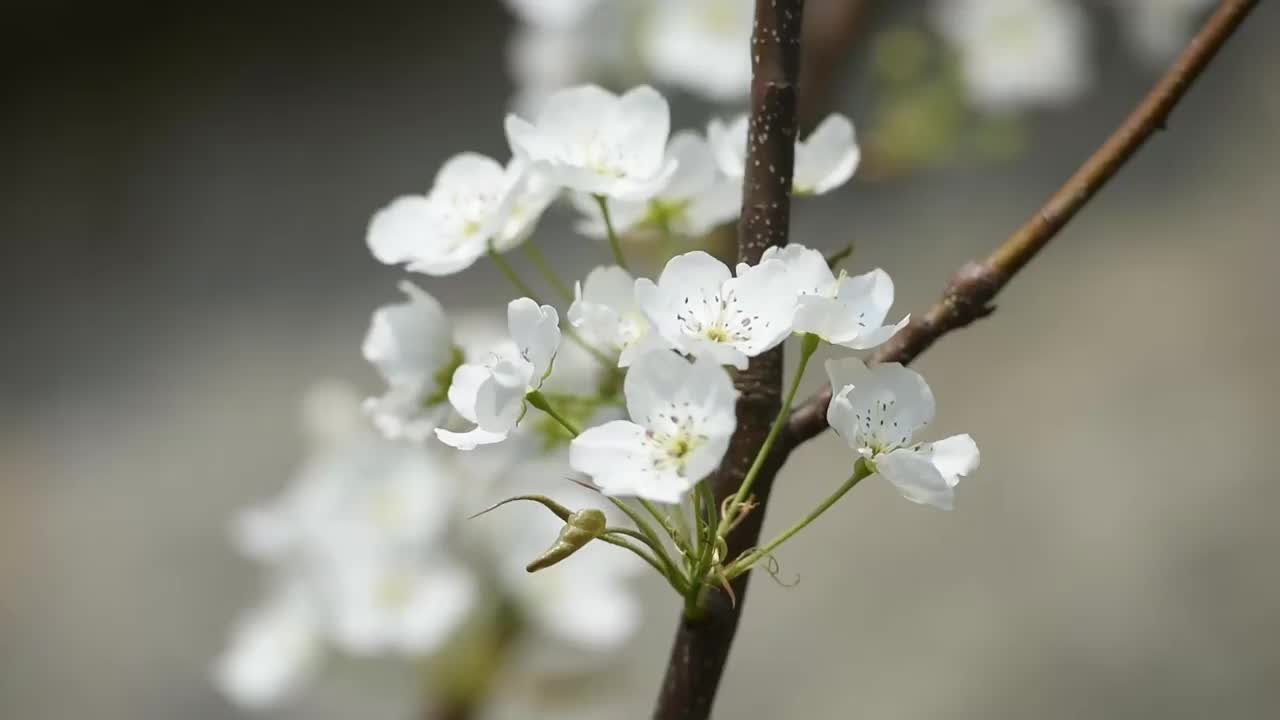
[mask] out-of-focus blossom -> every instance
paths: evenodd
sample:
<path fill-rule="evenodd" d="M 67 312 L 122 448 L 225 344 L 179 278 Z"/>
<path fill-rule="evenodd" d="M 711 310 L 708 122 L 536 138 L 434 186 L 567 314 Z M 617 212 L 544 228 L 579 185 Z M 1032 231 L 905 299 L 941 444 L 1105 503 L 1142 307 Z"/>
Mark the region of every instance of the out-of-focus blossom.
<path fill-rule="evenodd" d="M 990 112 L 1016 111 L 1028 106 L 1062 104 L 1079 96 L 1091 82 L 1092 72 L 1089 60 L 1088 21 L 1083 7 L 1069 0 L 936 0 L 934 16 L 938 30 L 958 54 L 964 80 L 973 105 Z"/>
<path fill-rule="evenodd" d="M 646 199 L 666 184 L 677 167 L 664 156 L 670 121 L 668 103 L 658 92 L 647 86 L 639 87 L 619 96 L 592 84 L 560 91 L 549 97 L 533 123 L 515 115 L 507 116 L 506 131 L 513 152 L 556 185 L 586 193 L 620 199 Z"/>
<path fill-rule="evenodd" d="M 568 319 L 574 327 L 582 331 L 586 339 L 619 354 L 618 367 L 629 367 L 638 356 L 661 345 L 661 340 L 651 329 L 650 323 L 635 301 L 635 281 L 627 271 L 617 266 L 597 267 L 589 273 L 584 282 L 575 285 L 575 299 L 568 311 Z"/>
<path fill-rule="evenodd" d="M 717 102 L 730 102 L 746 98 L 752 77 L 749 47 L 753 23 L 754 2 L 750 0 L 655 0 L 652 14 L 644 28 L 640 45 L 646 65 L 659 82 L 691 91 Z"/>
<path fill-rule="evenodd" d="M 1124 30 L 1141 57 L 1147 62 L 1154 65 L 1162 65 L 1174 56 L 1188 41 L 1195 31 L 1199 18 L 1207 9 L 1216 4 L 1215 0 L 1113 0 L 1116 10 L 1120 15 Z"/>
<path fill-rule="evenodd" d="M 792 192 L 800 196 L 812 196 L 825 194 L 845 184 L 852 177 L 860 161 L 860 149 L 856 141 L 853 124 L 846 116 L 832 113 L 808 137 L 796 142 Z M 714 118 L 708 125 L 708 139 L 717 162 L 724 173 L 733 178 L 743 178 L 747 158 L 749 119 L 745 113 L 727 122 Z"/>
<path fill-rule="evenodd" d="M 233 629 L 229 645 L 215 664 L 215 683 L 221 692 L 238 705 L 255 710 L 260 710 L 280 702 L 298 690 L 318 668 L 324 648 L 320 614 L 311 595 L 295 583 L 282 582 L 271 591 L 264 604 L 245 613 Z"/>
<path fill-rule="evenodd" d="M 530 234 L 546 208 L 555 198 L 556 188 L 528 171 L 527 164 L 515 157 L 505 167 L 483 155 L 468 152 L 458 154 L 444 164 L 428 194 L 402 196 L 375 214 L 368 229 L 367 243 L 374 257 L 385 264 L 405 264 L 409 270 L 430 275 L 449 275 L 468 268 L 492 246 L 500 252 L 519 245 Z"/>
<path fill-rule="evenodd" d="M 365 400 L 365 408 L 376 426 L 391 438 L 405 438 L 419 442 L 429 437 L 448 412 L 447 390 L 454 369 L 460 362 L 460 353 L 453 344 L 451 325 L 440 304 L 434 297 L 409 282 L 402 282 L 399 287 L 408 297 L 409 301 L 380 307 L 374 314 L 362 346 L 363 357 L 375 366 L 386 382 L 389 389 L 380 397 Z"/>
<path fill-rule="evenodd" d="M 827 414 L 828 424 L 860 455 L 873 463 L 877 474 L 889 480 L 907 500 L 948 510 L 954 506 L 954 489 L 960 478 L 973 472 L 979 464 L 979 450 L 970 435 L 957 435 L 932 443 L 912 443 L 913 435 L 933 420 L 936 405 L 930 388 L 919 374 L 896 363 L 881 364 L 869 369 L 857 358 L 827 361 L 826 367 L 834 394 Z"/>

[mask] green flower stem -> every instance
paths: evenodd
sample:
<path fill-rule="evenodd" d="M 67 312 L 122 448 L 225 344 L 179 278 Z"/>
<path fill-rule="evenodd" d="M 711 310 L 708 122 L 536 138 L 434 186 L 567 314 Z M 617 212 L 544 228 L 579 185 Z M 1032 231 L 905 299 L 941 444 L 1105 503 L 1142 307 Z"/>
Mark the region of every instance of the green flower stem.
<path fill-rule="evenodd" d="M 490 245 L 487 252 L 490 258 L 516 289 L 516 290 L 540 305 L 542 304 L 537 295 L 529 285 L 522 280 L 511 265 Z"/>
<path fill-rule="evenodd" d="M 668 534 L 679 551 L 686 556 L 691 554 L 687 540 L 679 528 L 672 524 L 670 518 L 651 502 L 642 498 L 637 498 L 640 504 L 658 523 Z"/>
<path fill-rule="evenodd" d="M 717 529 L 716 504 L 713 492 L 705 479 L 695 487 L 695 504 L 699 509 L 698 520 L 705 532 L 699 534 L 701 541 L 697 558 L 690 576 L 689 590 L 685 595 L 685 615 L 691 618 L 698 616 L 706 586 L 705 576 L 712 563 L 717 537 L 716 533 Z M 707 518 L 701 517 L 705 513 Z"/>
<path fill-rule="evenodd" d="M 511 265 L 498 253 L 491 246 L 488 251 L 490 258 L 519 293 L 533 300 L 539 304 L 543 304 L 531 287 L 519 276 Z M 562 329 L 563 334 L 586 351 L 610 372 L 617 372 L 616 359 L 595 347 L 582 338 L 572 326 L 566 324 Z"/>
<path fill-rule="evenodd" d="M 629 270 L 622 250 L 620 239 L 614 227 L 608 204 L 608 199 L 602 195 L 593 195 L 600 210 L 614 257 L 615 263 L 624 270 Z"/>
<path fill-rule="evenodd" d="M 531 241 L 526 241 L 523 246 L 526 253 L 539 272 L 565 301 L 572 302 L 575 296 L 573 292 L 556 271 L 543 254 Z"/>
<path fill-rule="evenodd" d="M 611 528 L 597 539 L 604 542 L 630 551 L 639 557 L 667 579 L 678 592 L 682 592 L 682 588 L 672 581 L 663 567 L 654 556 L 621 537 L 616 537 L 616 534 L 622 534 L 621 529 Z M 644 539 L 644 544 L 648 547 L 648 541 Z"/>
<path fill-rule="evenodd" d="M 623 501 L 615 497 L 609 497 L 610 501 L 621 511 L 628 516 L 645 537 L 648 545 L 655 553 L 666 570 L 661 572 L 676 589 L 679 594 L 684 595 L 688 592 L 688 580 L 679 570 L 670 557 L 660 537 L 644 517 Z"/>
<path fill-rule="evenodd" d="M 831 495 L 816 508 L 798 522 L 761 547 L 746 554 L 725 568 L 725 576 L 730 580 L 749 570 L 755 562 L 768 555 L 779 546 L 810 524 L 826 511 L 863 479 L 874 473 L 874 468 L 864 459 L 859 459 L 855 466 L 853 474 Z"/>
<path fill-rule="evenodd" d="M 575 438 L 582 432 L 573 422 L 559 413 L 549 401 L 547 397 L 537 390 L 528 392 L 526 399 L 530 405 L 543 412 L 557 422 L 568 432 Z"/>
<path fill-rule="evenodd" d="M 753 483 L 760 472 L 776 440 L 789 417 L 791 407 L 808 364 L 820 344 L 820 337 L 811 333 L 806 333 L 803 337 L 799 364 L 784 401 L 766 438 L 753 461 L 737 493 L 730 503 L 724 516 L 720 520 L 717 534 L 721 537 L 725 537 L 731 528 L 738 510 L 748 497 Z"/>

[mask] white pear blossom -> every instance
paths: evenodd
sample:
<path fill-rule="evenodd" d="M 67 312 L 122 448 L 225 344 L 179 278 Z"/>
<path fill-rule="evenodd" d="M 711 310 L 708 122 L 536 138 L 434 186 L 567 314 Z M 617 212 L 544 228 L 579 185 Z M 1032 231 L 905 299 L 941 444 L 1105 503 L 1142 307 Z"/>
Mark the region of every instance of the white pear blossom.
<path fill-rule="evenodd" d="M 363 355 L 382 375 L 389 387 L 383 396 L 366 400 L 364 408 L 377 427 L 390 438 L 404 438 L 419 442 L 425 440 L 448 413 L 447 390 L 452 373 L 460 360 L 460 353 L 453 344 L 451 325 L 442 307 L 434 297 L 407 281 L 398 286 L 409 297 L 407 302 L 384 306 L 375 311 L 362 346 Z"/>
<path fill-rule="evenodd" d="M 751 81 L 750 40 L 753 24 L 754 3 L 749 0 L 655 0 L 653 14 L 644 26 L 641 49 L 646 64 L 661 82 L 687 89 L 718 102 L 728 102 L 746 98 Z"/>
<path fill-rule="evenodd" d="M 538 27 L 555 28 L 572 27 L 589 15 L 604 0 L 505 0 L 507 6 L 524 22 Z"/>
<path fill-rule="evenodd" d="M 333 601 L 333 636 L 336 647 L 356 655 L 376 655 L 388 653 L 421 656 L 438 649 L 464 621 L 476 602 L 478 589 L 472 574 L 465 568 L 448 560 L 403 553 L 385 552 L 368 553 L 367 549 L 355 546 L 344 549 L 349 555 L 336 563 L 327 589 Z"/>
<path fill-rule="evenodd" d="M 645 85 L 619 96 L 592 84 L 558 91 L 548 98 L 533 124 L 513 114 L 506 118 L 506 133 L 514 154 L 530 163 L 533 169 L 544 174 L 554 184 L 586 193 L 620 199 L 646 198 L 665 185 L 676 168 L 665 156 L 670 120 L 668 103 L 658 92 Z"/>
<path fill-rule="evenodd" d="M 631 200 L 611 201 L 609 205 L 611 219 L 617 232 L 629 233 L 644 225 L 664 229 L 678 236 L 693 238 L 701 237 L 717 227 L 738 217 L 741 206 L 741 183 L 721 175 L 707 140 L 696 132 L 684 131 L 674 134 L 666 150 L 668 162 L 677 168 L 666 184 L 646 200 Z M 607 230 L 597 203 L 589 195 L 577 194 L 571 198 L 585 218 L 576 226 L 579 231 L 590 237 L 606 238 Z"/>
<path fill-rule="evenodd" d="M 1061 104 L 1079 96 L 1091 81 L 1088 46 L 1088 19 L 1082 6 L 1069 0 L 936 0 L 934 14 L 939 32 L 958 52 L 964 80 L 973 103 L 986 111 L 1007 112 L 1028 106 Z"/>
<path fill-rule="evenodd" d="M 740 265 L 738 277 L 732 276 L 728 267 L 705 252 L 695 251 L 674 257 L 666 265 L 657 283 L 645 278 L 636 280 L 635 299 L 658 334 L 671 346 L 684 353 L 744 369 L 748 359 L 777 346 L 791 333 L 796 299 L 786 266 L 777 260 L 766 260 L 755 266 Z"/>
<path fill-rule="evenodd" d="M 515 353 L 492 353 L 484 363 L 467 363 L 459 366 L 454 374 L 448 397 L 454 409 L 465 419 L 477 425 L 473 430 L 461 433 L 439 428 L 435 430 L 437 437 L 447 445 L 468 451 L 479 445 L 501 442 L 514 430 L 525 409 L 525 395 L 538 389 L 549 373 L 560 342 L 559 318 L 555 308 L 547 305 L 540 306 L 530 298 L 521 298 L 508 303 L 508 329 L 515 346 Z"/>
<path fill-rule="evenodd" d="M 793 181 L 793 193 L 798 196 L 813 196 L 825 194 L 845 184 L 853 176 L 860 162 L 860 149 L 856 142 L 854 126 L 848 117 L 838 114 L 831 114 L 808 137 L 796 142 Z M 708 139 L 718 164 L 723 172 L 730 177 L 743 178 L 747 158 L 749 117 L 743 114 L 727 122 L 715 118 L 708 125 Z"/>
<path fill-rule="evenodd" d="M 1188 41 L 1193 34 L 1200 16 L 1210 7 L 1216 4 L 1214 0 L 1111 0 L 1121 16 L 1122 27 L 1143 59 L 1152 64 L 1163 64 L 1175 55 Z"/>
<path fill-rule="evenodd" d="M 449 275 L 468 268 L 492 246 L 500 252 L 519 245 L 531 232 L 545 209 L 555 198 L 558 189 L 530 171 L 523 159 L 513 158 L 505 168 L 496 161 L 483 155 L 467 152 L 451 157 L 440 170 L 430 191 L 425 195 L 402 196 L 375 214 L 368 229 L 367 243 L 375 258 L 386 264 L 405 264 L 409 270 L 430 275 Z"/>
<path fill-rule="evenodd" d="M 260 710 L 275 705 L 296 692 L 318 668 L 323 655 L 324 643 L 320 613 L 311 596 L 298 583 L 282 582 L 270 592 L 264 604 L 247 612 L 236 624 L 228 647 L 215 663 L 214 681 L 220 692 L 238 705 L 251 710 Z"/>
<path fill-rule="evenodd" d="M 954 489 L 960 478 L 973 472 L 979 465 L 979 450 L 968 434 L 957 435 L 932 443 L 913 443 L 913 436 L 934 418 L 935 404 L 931 390 L 921 375 L 896 363 L 884 363 L 869 369 L 857 357 L 827 361 L 826 367 L 834 394 L 827 413 L 828 423 L 853 449 L 873 463 L 877 474 L 889 480 L 907 500 L 950 510 L 954 505 Z"/>
<path fill-rule="evenodd" d="M 691 363 L 671 351 L 655 350 L 638 359 L 625 378 L 624 391 L 630 421 L 616 420 L 586 430 L 572 441 L 570 448 L 570 466 L 587 475 L 608 495 L 632 495 L 659 502 L 675 503 L 719 465 L 736 425 L 735 406 L 737 394 L 727 373 L 716 361 L 700 357 Z"/>
<path fill-rule="evenodd" d="M 813 333 L 827 342 L 858 350 L 870 349 L 882 344 L 908 324 L 909 315 L 893 325 L 882 325 L 894 299 L 894 285 L 889 275 L 879 268 L 859 276 L 849 276 L 842 271 L 837 276 L 830 268 L 824 256 L 819 251 L 793 244 L 781 248 L 772 247 L 763 252 L 762 261 L 775 260 L 785 264 L 797 299 L 792 329 L 797 333 Z"/>
<path fill-rule="evenodd" d="M 636 358 L 653 349 L 664 346 L 661 340 L 652 330 L 649 322 L 635 300 L 635 281 L 627 271 L 617 266 L 601 266 L 591 271 L 584 282 L 576 284 L 574 301 L 568 311 L 568 319 L 573 326 L 583 332 L 588 341 L 618 353 L 618 367 L 629 367 Z"/>

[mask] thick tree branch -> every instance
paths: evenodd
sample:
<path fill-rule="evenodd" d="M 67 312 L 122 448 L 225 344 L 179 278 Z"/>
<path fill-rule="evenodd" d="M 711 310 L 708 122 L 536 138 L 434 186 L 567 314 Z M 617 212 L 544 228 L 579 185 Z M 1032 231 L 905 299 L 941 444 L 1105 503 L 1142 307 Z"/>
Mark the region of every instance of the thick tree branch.
<path fill-rule="evenodd" d="M 804 0 L 757 0 L 751 48 L 753 75 L 742 215 L 738 235 L 738 261 L 755 265 L 767 247 L 784 245 L 788 238 L 797 118 L 798 79 Z M 734 582 L 736 605 L 720 590 L 709 592 L 702 613 L 697 617 L 682 616 L 654 716 L 655 720 L 704 720 L 708 718 L 739 619 L 747 588 L 746 574 Z M 720 469 L 711 480 L 717 502 L 736 494 L 781 405 L 783 349 L 779 348 L 756 357 L 734 380 L 740 394 L 737 409 L 737 428 Z M 752 513 L 727 537 L 729 558 L 757 544 L 763 518 L 762 509 Z M 761 471 L 753 488 L 761 507 L 766 502 L 782 456 Z"/>
<path fill-rule="evenodd" d="M 1259 0 L 1223 0 L 1208 21 L 1129 117 L 1046 203 L 984 261 L 967 263 L 952 278 L 939 301 L 923 315 L 914 317 L 911 323 L 873 355 L 873 362 L 911 362 L 943 335 L 992 313 L 991 300 L 1085 205 L 1155 132 L 1164 128 L 1168 115 Z M 827 429 L 826 411 L 832 397 L 829 385 L 794 411 L 780 444 L 784 453 Z"/>

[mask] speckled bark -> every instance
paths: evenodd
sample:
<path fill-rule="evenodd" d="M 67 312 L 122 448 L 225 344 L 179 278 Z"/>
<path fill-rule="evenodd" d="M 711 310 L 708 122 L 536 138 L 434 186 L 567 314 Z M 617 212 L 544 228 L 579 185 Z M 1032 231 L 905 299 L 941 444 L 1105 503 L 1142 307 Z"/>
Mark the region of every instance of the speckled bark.
<path fill-rule="evenodd" d="M 797 104 L 803 0 L 757 0 L 752 45 L 753 80 L 742 215 L 739 227 L 738 256 L 741 262 L 756 264 L 767 247 L 785 245 L 788 239 L 795 140 L 797 131 Z M 653 717 L 657 720 L 704 720 L 709 717 L 746 596 L 749 573 L 735 580 L 736 607 L 722 590 L 709 593 L 705 614 L 696 619 L 681 616 L 664 682 Z M 781 406 L 783 349 L 779 348 L 756 357 L 734 380 L 741 394 L 737 408 L 737 428 L 722 465 L 711 483 L 718 501 L 735 494 Z M 757 544 L 767 502 L 782 456 L 778 453 L 762 471 L 752 488 L 760 506 L 728 537 L 730 558 Z"/>

